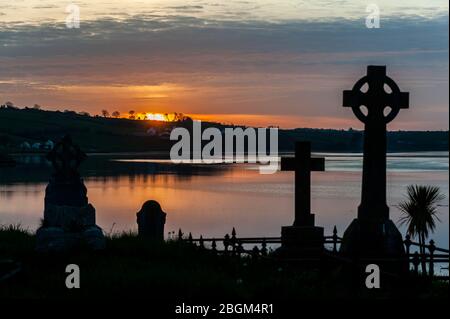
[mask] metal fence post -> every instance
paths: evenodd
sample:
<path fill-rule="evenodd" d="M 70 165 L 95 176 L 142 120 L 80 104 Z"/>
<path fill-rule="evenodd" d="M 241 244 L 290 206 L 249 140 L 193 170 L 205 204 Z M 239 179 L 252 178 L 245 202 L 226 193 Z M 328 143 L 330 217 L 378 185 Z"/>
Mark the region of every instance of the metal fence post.
<path fill-rule="evenodd" d="M 336 253 L 337 253 L 337 241 L 338 237 L 337 234 L 337 230 L 336 226 L 334 226 L 333 231 L 333 252 Z"/>
<path fill-rule="evenodd" d="M 410 253 L 410 247 L 412 242 L 411 241 L 410 236 L 408 233 L 405 237 L 404 243 L 406 248 L 406 254 L 409 255 Z"/>
<path fill-rule="evenodd" d="M 434 276 L 434 252 L 436 248 L 435 245 L 434 240 L 430 240 L 428 248 L 430 254 L 429 267 L 429 276 L 432 277 Z"/>

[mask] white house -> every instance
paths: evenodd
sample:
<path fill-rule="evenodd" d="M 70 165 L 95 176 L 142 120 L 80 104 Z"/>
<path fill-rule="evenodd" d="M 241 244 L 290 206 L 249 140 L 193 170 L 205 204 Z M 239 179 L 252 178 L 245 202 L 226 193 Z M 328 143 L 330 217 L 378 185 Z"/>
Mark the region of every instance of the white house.
<path fill-rule="evenodd" d="M 147 130 L 147 134 L 151 136 L 156 136 L 158 134 L 157 130 L 153 127 L 152 127 Z"/>
<path fill-rule="evenodd" d="M 23 142 L 18 146 L 22 149 L 27 150 L 31 149 L 31 147 L 30 143 L 29 143 L 25 141 L 26 142 Z"/>
<path fill-rule="evenodd" d="M 170 139 L 170 134 L 172 134 L 168 131 L 164 131 L 162 132 L 161 132 L 158 134 L 159 138 L 164 139 Z"/>
<path fill-rule="evenodd" d="M 50 140 L 48 140 L 43 144 L 43 148 L 47 150 L 52 150 L 54 146 L 54 142 Z"/>
<path fill-rule="evenodd" d="M 37 143 L 33 143 L 31 147 L 33 148 L 31 149 L 38 150 L 41 148 L 41 143 L 35 142 Z"/>

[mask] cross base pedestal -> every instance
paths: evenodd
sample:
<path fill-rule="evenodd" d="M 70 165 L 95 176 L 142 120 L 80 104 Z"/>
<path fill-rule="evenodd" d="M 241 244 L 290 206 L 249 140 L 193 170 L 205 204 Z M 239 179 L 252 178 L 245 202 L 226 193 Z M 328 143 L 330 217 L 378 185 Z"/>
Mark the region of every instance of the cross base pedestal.
<path fill-rule="evenodd" d="M 285 257 L 294 257 L 301 258 L 305 257 L 307 258 L 320 257 L 324 249 L 324 231 L 323 227 L 309 226 L 283 226 L 281 233 L 281 246 L 277 251 L 280 256 Z"/>
<path fill-rule="evenodd" d="M 408 270 L 408 265 L 403 242 L 402 236 L 395 224 L 389 219 L 382 221 L 376 223 L 362 220 L 355 218 L 344 233 L 340 249 L 340 252 L 343 256 L 358 260 L 365 265 L 373 263 L 378 265 L 382 271 L 386 271 L 394 273 L 401 273 Z"/>
<path fill-rule="evenodd" d="M 350 256 L 375 257 L 398 257 L 405 254 L 403 240 L 401 234 L 395 225 L 390 219 L 376 223 L 368 222 L 355 218 L 345 232 L 343 236 L 340 252 L 343 254 Z"/>
<path fill-rule="evenodd" d="M 74 232 L 69 232 L 60 227 L 42 227 L 37 230 L 36 235 L 36 251 L 39 253 L 62 253 L 70 251 L 74 249 L 87 248 L 93 251 L 103 250 L 106 245 L 106 239 L 101 228 L 95 225 L 84 228 L 82 231 Z"/>
<path fill-rule="evenodd" d="M 294 226 L 301 227 L 314 227 L 315 223 L 315 215 L 313 214 L 307 214 L 309 215 L 301 214 L 296 214 L 296 216 L 293 227 Z"/>

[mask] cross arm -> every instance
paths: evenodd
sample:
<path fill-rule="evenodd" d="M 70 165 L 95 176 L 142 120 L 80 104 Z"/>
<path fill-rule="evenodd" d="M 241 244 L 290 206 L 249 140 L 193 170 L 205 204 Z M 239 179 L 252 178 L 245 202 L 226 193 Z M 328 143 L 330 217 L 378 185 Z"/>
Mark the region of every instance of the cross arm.
<path fill-rule="evenodd" d="M 281 160 L 281 171 L 295 171 L 295 169 L 297 161 L 294 157 L 282 157 Z M 325 171 L 325 159 L 323 158 L 311 158 L 311 171 Z"/>
<path fill-rule="evenodd" d="M 397 94 L 389 94 L 388 102 L 389 106 L 397 106 L 401 109 L 408 109 L 409 107 L 409 92 L 400 92 Z"/>
<path fill-rule="evenodd" d="M 346 107 L 352 107 L 361 105 L 366 103 L 366 100 L 363 93 L 359 91 L 349 90 L 344 90 L 343 93 L 343 106 Z"/>

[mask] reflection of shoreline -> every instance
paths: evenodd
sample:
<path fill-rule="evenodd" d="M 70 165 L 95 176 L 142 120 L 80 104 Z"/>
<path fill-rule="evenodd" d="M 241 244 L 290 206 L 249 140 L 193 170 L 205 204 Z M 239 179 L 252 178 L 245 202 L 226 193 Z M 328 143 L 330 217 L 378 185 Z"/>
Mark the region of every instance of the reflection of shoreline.
<path fill-rule="evenodd" d="M 102 157 L 144 157 L 150 159 L 170 159 L 168 152 L 155 151 L 153 152 L 117 152 L 99 153 L 100 152 L 85 153 L 89 156 Z M 432 157 L 441 158 L 449 158 L 449 151 L 425 151 L 423 152 L 388 152 L 386 157 L 406 157 L 413 158 L 418 157 L 427 158 Z M 313 152 L 314 155 L 321 156 L 344 157 L 362 157 L 364 153 L 358 152 Z M 10 153 L 9 155 L 15 158 L 31 156 L 40 157 L 45 157 L 48 152 L 31 152 L 27 153 Z M 278 155 L 293 155 L 294 151 L 280 151 Z"/>
<path fill-rule="evenodd" d="M 155 155 L 155 153 L 118 153 L 114 155 L 90 155 L 81 168 L 83 176 L 107 176 L 137 174 L 172 174 L 183 175 L 214 174 L 228 169 L 235 164 L 213 163 L 199 163 L 194 161 L 191 163 L 173 164 L 170 159 L 165 159 Z M 444 152 L 422 152 L 418 153 L 404 153 L 390 154 L 387 159 L 388 172 L 434 172 L 439 171 L 448 172 L 449 167 L 448 154 Z M 21 155 L 13 157 L 17 162 L 17 167 L 0 169 L 0 175 L 3 181 L 11 179 L 16 180 L 33 179 L 34 176 L 42 176 L 36 180 L 47 181 L 51 173 L 51 165 L 43 155 Z M 339 154 L 335 153 L 318 153 L 313 156 L 326 156 L 327 171 L 360 171 L 362 167 L 362 156 L 354 153 Z M 255 164 L 251 162 L 239 165 L 255 166 Z M 275 157 L 270 160 L 276 162 L 279 157 Z M 16 174 L 24 178 L 13 178 Z M 245 157 L 238 156 L 242 161 Z"/>
<path fill-rule="evenodd" d="M 387 153 L 387 159 L 398 158 L 449 158 L 449 152 L 414 152 L 410 153 L 401 152 L 397 153 Z M 324 153 L 318 152 L 313 154 L 318 156 L 333 157 L 345 158 L 346 157 L 359 158 L 363 158 L 363 153 Z"/>
<path fill-rule="evenodd" d="M 176 179 L 185 180 L 195 176 L 201 175 L 205 176 L 212 175 L 217 175 L 230 168 L 222 165 L 202 165 L 174 164 L 170 162 L 122 162 L 113 160 L 109 157 L 90 156 L 86 161 L 81 164 L 80 171 L 82 177 L 86 179 L 94 177 L 102 178 L 128 176 L 129 177 L 167 175 L 173 175 Z M 52 173 L 51 164 L 42 156 L 22 156 L 16 158 L 18 163 L 16 167 L 5 169 L 0 169 L 0 176 L 1 184 L 7 184 L 20 183 L 29 184 L 39 182 L 48 182 Z"/>

